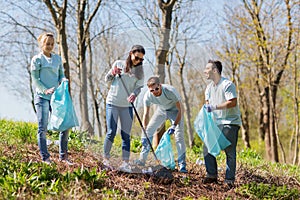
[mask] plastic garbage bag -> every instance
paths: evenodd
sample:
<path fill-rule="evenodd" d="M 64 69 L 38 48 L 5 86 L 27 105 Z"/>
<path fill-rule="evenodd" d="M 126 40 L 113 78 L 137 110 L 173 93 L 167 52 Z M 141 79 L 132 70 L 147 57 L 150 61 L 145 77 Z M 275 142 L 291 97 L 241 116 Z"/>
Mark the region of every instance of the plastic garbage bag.
<path fill-rule="evenodd" d="M 159 144 L 156 149 L 155 153 L 157 157 L 161 162 L 162 165 L 167 168 L 174 170 L 175 168 L 175 163 L 174 156 L 173 152 L 172 147 L 170 136 L 167 132 L 165 132 L 160 141 Z"/>
<path fill-rule="evenodd" d="M 51 108 L 52 110 L 50 118 L 48 125 L 48 129 L 51 130 L 60 131 L 64 131 L 73 127 L 78 126 L 79 126 L 78 120 L 74 109 L 71 97 L 69 93 L 68 86 L 68 81 L 63 81 L 53 94 L 50 101 Z"/>
<path fill-rule="evenodd" d="M 216 157 L 218 155 L 219 155 L 221 150 L 223 150 L 231 144 L 226 138 L 213 119 L 213 112 L 208 113 L 204 107 L 203 105 L 194 122 L 194 127 L 197 133 L 206 146 L 210 154 Z"/>

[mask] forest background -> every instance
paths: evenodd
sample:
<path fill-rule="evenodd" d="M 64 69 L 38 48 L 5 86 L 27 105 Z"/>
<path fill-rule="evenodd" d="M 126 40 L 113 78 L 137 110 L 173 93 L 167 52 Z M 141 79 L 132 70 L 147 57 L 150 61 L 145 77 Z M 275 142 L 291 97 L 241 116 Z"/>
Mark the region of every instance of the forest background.
<path fill-rule="evenodd" d="M 101 137 L 105 136 L 105 101 L 109 87 L 104 81 L 104 76 L 116 59 L 123 59 L 127 57 L 128 51 L 133 44 L 142 44 L 146 49 L 144 68 L 146 73 L 145 80 L 152 75 L 159 75 L 162 82 L 175 86 L 181 93 L 185 112 L 186 142 L 190 148 L 200 142 L 193 128 L 193 121 L 204 102 L 204 91 L 208 82 L 205 79 L 203 71 L 208 59 L 217 59 L 223 62 L 224 70 L 223 75 L 233 81 L 237 86 L 238 100 L 242 115 L 242 124 L 239 141 L 241 147 L 254 149 L 272 161 L 300 165 L 299 140 L 299 60 L 300 4 L 299 0 L 245 0 L 233 1 L 213 0 L 175 0 L 131 1 L 127 0 L 115 1 L 98 0 L 93 1 L 83 0 L 63 0 L 59 1 L 49 0 L 24 0 L 16 1 L 1 1 L 0 21 L 1 27 L 0 36 L 1 46 L 0 61 L 1 87 L 13 92 L 15 98 L 21 98 L 23 102 L 31 102 L 31 108 L 34 113 L 33 99 L 34 89 L 31 84 L 30 71 L 30 62 L 32 57 L 40 51 L 36 39 L 43 32 L 54 32 L 57 42 L 55 51 L 62 56 L 66 74 L 70 81 L 70 89 L 80 122 L 79 129 L 87 132 L 90 136 Z M 137 121 L 133 128 L 132 134 L 140 135 L 141 130 Z M 141 104 L 143 94 L 135 102 L 141 116 L 142 113 Z"/>

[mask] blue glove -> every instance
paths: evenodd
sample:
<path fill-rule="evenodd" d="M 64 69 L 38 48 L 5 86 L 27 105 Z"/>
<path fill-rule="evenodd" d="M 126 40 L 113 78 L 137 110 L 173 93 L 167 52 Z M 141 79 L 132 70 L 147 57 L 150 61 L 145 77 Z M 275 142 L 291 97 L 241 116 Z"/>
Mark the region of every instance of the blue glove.
<path fill-rule="evenodd" d="M 207 112 L 211 112 L 215 110 L 216 110 L 217 105 L 216 107 L 216 105 L 207 104 L 206 103 L 205 108 L 207 111 Z"/>
<path fill-rule="evenodd" d="M 147 138 L 142 138 L 141 140 L 142 146 L 147 147 L 148 146 L 148 142 Z"/>
<path fill-rule="evenodd" d="M 173 124 L 168 130 L 167 133 L 170 135 L 174 134 L 176 126 L 176 125 Z"/>

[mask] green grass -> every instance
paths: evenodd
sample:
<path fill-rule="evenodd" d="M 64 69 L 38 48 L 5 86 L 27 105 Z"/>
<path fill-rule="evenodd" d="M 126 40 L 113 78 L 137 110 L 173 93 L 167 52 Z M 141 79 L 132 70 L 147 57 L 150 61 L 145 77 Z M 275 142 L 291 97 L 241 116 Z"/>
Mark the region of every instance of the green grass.
<path fill-rule="evenodd" d="M 26 162 L 21 162 L 25 145 L 37 145 L 36 139 L 37 125 L 33 123 L 17 122 L 4 120 L 0 120 L 0 199 L 63 199 L 67 197 L 83 199 L 85 198 L 92 199 L 100 194 L 103 199 L 122 199 L 122 191 L 116 189 L 108 188 L 105 184 L 108 177 L 105 171 L 99 171 L 95 168 L 84 168 L 80 167 L 71 172 L 60 173 L 54 165 L 46 165 L 42 163 Z M 284 180 L 286 176 L 287 183 L 291 180 L 300 182 L 300 169 L 298 166 L 276 163 L 271 163 L 264 160 L 262 155 L 251 149 L 240 149 L 237 156 L 238 166 L 249 171 L 249 173 L 266 181 L 262 182 L 249 181 L 240 185 L 235 191 L 241 197 L 249 199 L 296 199 L 300 198 L 300 194 L 298 190 L 275 182 L 278 180 Z M 69 149 L 76 152 L 87 151 L 87 150 L 100 153 L 103 147 L 103 138 L 99 141 L 88 139 L 87 134 L 76 131 L 69 134 Z M 199 138 L 196 137 L 196 145 L 191 149 L 187 147 L 187 161 L 191 163 L 195 162 L 197 158 L 203 158 L 202 153 L 202 144 Z M 119 133 L 114 142 L 112 150 L 112 156 L 120 156 L 122 151 L 121 147 L 122 141 Z M 141 149 L 140 137 L 136 136 L 132 136 L 131 143 L 131 149 L 132 153 L 139 153 Z M 223 151 L 216 159 L 221 167 L 225 168 L 226 157 Z M 147 190 L 151 190 L 151 182 L 143 182 L 144 190 L 140 192 L 138 198 L 142 198 Z M 181 180 L 180 184 L 187 187 L 193 185 L 193 179 L 187 177 Z M 58 133 L 49 131 L 47 138 L 53 140 L 58 140 Z M 172 137 L 173 150 L 177 152 L 175 146 L 174 137 Z M 14 151 L 10 154 L 4 154 L 5 151 Z M 187 195 L 184 199 L 193 199 Z M 209 199 L 204 196 L 199 199 Z M 274 184 L 271 179 L 275 180 Z"/>

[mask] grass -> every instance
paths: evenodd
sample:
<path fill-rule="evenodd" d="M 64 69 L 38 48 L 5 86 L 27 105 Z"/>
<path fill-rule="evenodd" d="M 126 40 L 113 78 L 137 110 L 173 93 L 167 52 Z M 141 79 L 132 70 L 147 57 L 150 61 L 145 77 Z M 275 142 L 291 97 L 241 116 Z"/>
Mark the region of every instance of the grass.
<path fill-rule="evenodd" d="M 149 195 L 153 193 L 155 197 L 159 198 L 155 192 L 166 193 L 162 198 L 168 198 L 171 194 L 175 196 L 181 194 L 181 199 L 196 199 L 190 194 L 194 187 L 199 187 L 196 191 L 202 191 L 196 195 L 198 199 L 211 199 L 210 191 L 198 183 L 199 175 L 203 173 L 203 166 L 198 166 L 194 164 L 197 158 L 201 158 L 202 152 L 202 146 L 200 140 L 196 140 L 196 145 L 191 149 L 187 148 L 187 158 L 190 168 L 191 174 L 183 178 L 178 175 L 176 180 L 170 185 L 162 185 L 155 182 L 150 178 L 138 176 L 134 178 L 120 174 L 113 174 L 101 169 L 98 158 L 103 147 L 103 141 L 88 140 L 86 133 L 76 131 L 69 134 L 69 149 L 77 160 L 81 163 L 72 168 L 67 168 L 59 164 L 49 165 L 39 162 L 39 158 L 36 141 L 37 124 L 31 123 L 7 121 L 2 119 L 0 125 L 0 199 L 63 199 L 67 198 L 78 199 L 129 199 L 133 198 L 144 199 L 150 199 Z M 237 158 L 238 162 L 237 186 L 235 190 L 230 193 L 222 192 L 223 188 L 217 185 L 213 193 L 219 190 L 218 194 L 223 195 L 221 199 L 300 199 L 299 185 L 300 179 L 300 170 L 298 166 L 276 163 L 271 163 L 264 160 L 262 156 L 255 151 L 250 149 L 243 149 L 238 152 Z M 112 150 L 112 156 L 120 156 L 121 152 L 121 140 L 119 134 L 115 140 Z M 131 142 L 131 149 L 132 153 L 139 153 L 141 149 L 141 145 L 139 137 L 133 136 Z M 217 158 L 218 163 L 220 168 L 225 169 L 226 157 L 223 151 Z M 58 140 L 58 133 L 49 131 L 47 138 L 53 140 Z M 50 151 L 57 152 L 57 147 L 51 146 Z M 198 167 L 200 170 L 200 174 L 198 172 Z M 182 191 L 190 191 L 185 193 Z M 176 151 L 175 145 L 173 148 Z"/>

